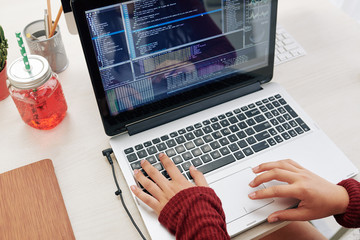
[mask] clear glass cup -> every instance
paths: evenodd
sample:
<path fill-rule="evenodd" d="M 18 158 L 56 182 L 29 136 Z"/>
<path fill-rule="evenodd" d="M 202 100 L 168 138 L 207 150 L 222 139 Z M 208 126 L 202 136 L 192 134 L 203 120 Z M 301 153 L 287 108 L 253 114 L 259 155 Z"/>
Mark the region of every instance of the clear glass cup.
<path fill-rule="evenodd" d="M 31 68 L 30 72 L 26 71 L 23 63 L 22 58 L 17 59 L 10 65 L 8 70 L 9 84 L 9 92 L 19 112 L 21 117 L 26 124 L 37 129 L 46 130 L 51 129 L 58 125 L 64 118 L 67 110 L 67 106 L 61 85 L 58 79 L 57 74 L 52 72 L 45 58 L 40 56 L 30 55 L 28 57 Z"/>

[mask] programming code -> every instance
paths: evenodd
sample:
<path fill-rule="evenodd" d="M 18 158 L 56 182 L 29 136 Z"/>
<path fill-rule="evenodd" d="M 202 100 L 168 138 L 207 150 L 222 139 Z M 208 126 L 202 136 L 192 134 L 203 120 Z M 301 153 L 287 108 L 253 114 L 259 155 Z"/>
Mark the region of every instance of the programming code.
<path fill-rule="evenodd" d="M 237 72 L 251 71 L 267 64 L 269 44 L 269 28 L 271 0 L 214 0 L 207 2 L 207 0 L 138 0 L 118 4 L 85 12 L 87 20 L 95 54 L 111 114 L 116 115 L 121 112 L 152 102 L 165 98 L 170 95 L 179 93 L 189 89 Z"/>

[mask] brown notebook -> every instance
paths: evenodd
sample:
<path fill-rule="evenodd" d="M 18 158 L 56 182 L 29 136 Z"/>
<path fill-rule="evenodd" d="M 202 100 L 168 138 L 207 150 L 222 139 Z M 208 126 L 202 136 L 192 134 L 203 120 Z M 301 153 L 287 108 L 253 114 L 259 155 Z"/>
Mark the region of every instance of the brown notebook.
<path fill-rule="evenodd" d="M 47 159 L 9 171 L 0 175 L 0 239 L 53 239 L 75 239 L 59 186 L 55 174 L 53 165 L 51 160 Z"/>

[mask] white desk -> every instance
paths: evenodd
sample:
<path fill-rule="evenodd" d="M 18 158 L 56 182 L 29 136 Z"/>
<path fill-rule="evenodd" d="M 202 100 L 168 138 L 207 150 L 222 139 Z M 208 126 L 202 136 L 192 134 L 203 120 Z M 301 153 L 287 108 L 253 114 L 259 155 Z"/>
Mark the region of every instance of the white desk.
<path fill-rule="evenodd" d="M 108 139 L 103 130 L 78 36 L 70 35 L 67 31 L 63 16 L 60 23 L 64 43 L 70 63 L 68 69 L 59 75 L 69 107 L 67 116 L 61 124 L 51 131 L 42 131 L 30 128 L 23 123 L 10 96 L 0 103 L 0 147 L 0 172 L 4 172 L 41 159 L 48 158 L 52 159 L 75 235 L 77 239 L 139 239 L 138 234 L 132 225 L 114 192 L 115 188 L 109 165 L 100 152 L 109 146 Z M 360 169 L 360 151 L 358 147 L 360 132 L 359 124 L 360 108 L 360 25 L 326 0 L 279 0 L 279 23 L 304 47 L 308 54 L 293 61 L 275 67 L 274 81 L 281 83 L 306 111 Z M 14 31 L 22 31 L 23 27 L 30 22 L 42 18 L 43 10 L 46 6 L 46 1 L 37 1 L 15 0 L 5 3 L 5 0 L 1 0 L 0 23 L 4 28 L 10 46 L 8 59 L 9 63 L 20 56 L 15 37 Z M 128 206 L 140 228 L 148 235 L 127 189 L 120 170 L 116 167 L 119 180 Z M 250 239 L 254 238 L 283 225 L 266 223 L 239 235 L 234 239 Z M 60 1 L 53 1 L 53 16 L 57 13 Z"/>

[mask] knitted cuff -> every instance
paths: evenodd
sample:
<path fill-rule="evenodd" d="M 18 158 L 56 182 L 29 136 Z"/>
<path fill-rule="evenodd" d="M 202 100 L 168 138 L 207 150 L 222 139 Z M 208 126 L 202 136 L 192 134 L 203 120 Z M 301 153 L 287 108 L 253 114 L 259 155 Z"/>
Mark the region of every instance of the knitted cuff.
<path fill-rule="evenodd" d="M 349 204 L 347 208 L 345 213 L 337 215 L 333 215 L 338 223 L 343 226 L 347 228 L 356 228 L 360 227 L 360 183 L 353 179 L 348 179 L 340 182 L 338 185 L 342 186 L 347 190 L 349 197 Z"/>

